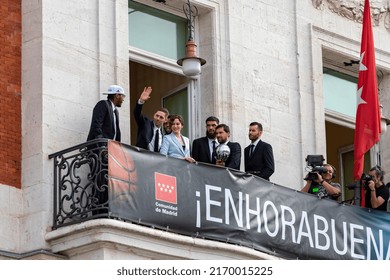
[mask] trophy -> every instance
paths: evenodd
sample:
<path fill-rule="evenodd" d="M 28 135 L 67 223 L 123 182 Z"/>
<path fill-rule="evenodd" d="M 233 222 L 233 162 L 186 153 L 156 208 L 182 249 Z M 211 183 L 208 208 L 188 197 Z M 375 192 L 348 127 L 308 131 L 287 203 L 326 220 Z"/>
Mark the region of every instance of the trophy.
<path fill-rule="evenodd" d="M 226 161 L 230 154 L 230 149 L 228 145 L 224 144 L 220 144 L 216 149 L 216 156 L 215 156 L 218 161 L 222 161 L 224 163 Z"/>

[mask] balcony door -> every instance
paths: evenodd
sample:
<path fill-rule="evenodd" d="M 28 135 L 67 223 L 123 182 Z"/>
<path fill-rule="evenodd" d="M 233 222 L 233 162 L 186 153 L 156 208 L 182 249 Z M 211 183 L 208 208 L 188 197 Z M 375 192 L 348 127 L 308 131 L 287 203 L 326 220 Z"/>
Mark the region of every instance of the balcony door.
<path fill-rule="evenodd" d="M 154 89 L 151 94 L 151 98 L 146 102 L 143 108 L 143 113 L 151 119 L 158 108 L 165 107 L 169 110 L 171 114 L 179 114 L 183 116 L 185 123 L 183 134 L 190 137 L 188 128 L 192 126 L 191 119 L 188 117 L 194 114 L 189 111 L 194 107 L 189 105 L 188 91 L 189 85 L 194 82 L 182 74 L 181 67 L 177 65 L 176 61 L 185 55 L 185 46 L 187 34 L 187 20 L 183 16 L 163 6 L 152 3 L 148 5 L 132 1 L 129 1 L 128 11 L 129 25 L 129 37 L 130 101 L 130 111 L 132 112 L 141 92 L 145 86 L 150 86 Z M 135 146 L 136 140 L 137 126 L 131 113 L 131 144 Z"/>

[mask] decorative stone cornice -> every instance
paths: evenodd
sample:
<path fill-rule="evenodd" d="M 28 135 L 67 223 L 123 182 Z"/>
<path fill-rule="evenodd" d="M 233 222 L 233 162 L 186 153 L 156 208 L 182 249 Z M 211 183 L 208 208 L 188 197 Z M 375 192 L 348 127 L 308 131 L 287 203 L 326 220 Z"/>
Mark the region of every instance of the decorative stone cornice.
<path fill-rule="evenodd" d="M 326 7 L 333 12 L 339 15 L 347 18 L 356 22 L 362 22 L 363 18 L 364 0 L 312 0 L 313 6 L 317 9 L 322 10 Z M 379 26 L 383 18 L 383 23 L 386 29 L 390 32 L 390 0 L 371 0 L 370 2 L 372 18 L 374 26 Z"/>

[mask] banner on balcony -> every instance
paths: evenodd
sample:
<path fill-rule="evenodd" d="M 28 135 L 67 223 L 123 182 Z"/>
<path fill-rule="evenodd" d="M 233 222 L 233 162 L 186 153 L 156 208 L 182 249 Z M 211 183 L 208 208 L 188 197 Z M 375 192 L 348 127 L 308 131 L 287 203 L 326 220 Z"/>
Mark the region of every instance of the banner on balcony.
<path fill-rule="evenodd" d="M 373 211 L 356 206 L 345 205 L 326 199 L 320 199 L 316 196 L 274 184 L 252 175 L 221 167 L 205 164 L 192 164 L 180 159 L 171 158 L 116 142 L 110 141 L 108 146 L 109 160 L 109 200 L 111 216 L 158 228 L 168 228 L 172 232 L 235 244 L 252 248 L 281 257 L 305 259 L 390 259 L 390 213 Z"/>

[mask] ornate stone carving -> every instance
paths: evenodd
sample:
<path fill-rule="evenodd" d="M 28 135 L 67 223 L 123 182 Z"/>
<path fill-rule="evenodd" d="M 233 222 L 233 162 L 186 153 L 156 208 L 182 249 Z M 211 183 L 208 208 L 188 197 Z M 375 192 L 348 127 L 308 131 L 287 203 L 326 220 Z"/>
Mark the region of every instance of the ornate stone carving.
<path fill-rule="evenodd" d="M 323 10 L 326 5 L 332 12 L 347 18 L 354 21 L 358 22 L 362 22 L 363 18 L 364 0 L 312 0 L 313 6 L 317 9 Z M 371 0 L 370 2 L 372 18 L 373 24 L 378 27 L 383 17 L 384 27 L 390 32 L 390 0 Z"/>
<path fill-rule="evenodd" d="M 323 5 L 322 5 L 324 1 L 325 0 L 312 0 L 312 3 L 314 7 L 318 9 L 322 9 L 323 7 Z"/>

